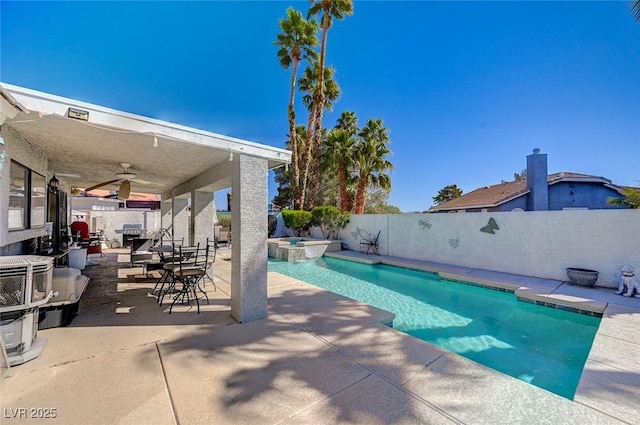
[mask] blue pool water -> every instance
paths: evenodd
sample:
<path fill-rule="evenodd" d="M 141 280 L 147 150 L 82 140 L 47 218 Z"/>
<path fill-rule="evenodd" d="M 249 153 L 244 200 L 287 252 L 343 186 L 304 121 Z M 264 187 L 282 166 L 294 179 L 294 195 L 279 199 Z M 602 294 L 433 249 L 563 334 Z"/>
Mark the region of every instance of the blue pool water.
<path fill-rule="evenodd" d="M 317 260 L 294 262 L 269 261 L 269 270 L 281 273 L 362 302 L 395 313 L 394 328 L 450 351 L 457 353 L 482 364 L 567 398 L 572 399 L 600 321 L 598 318 L 517 301 L 514 294 L 448 281 L 442 281 L 437 275 L 384 265 L 373 266 L 342 260 L 323 257 Z"/>

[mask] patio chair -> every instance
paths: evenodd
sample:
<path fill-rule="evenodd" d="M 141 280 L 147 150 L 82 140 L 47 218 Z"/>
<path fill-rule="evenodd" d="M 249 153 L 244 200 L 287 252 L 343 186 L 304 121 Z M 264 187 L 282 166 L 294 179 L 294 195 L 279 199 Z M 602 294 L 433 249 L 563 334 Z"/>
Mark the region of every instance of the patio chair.
<path fill-rule="evenodd" d="M 163 266 L 166 262 L 171 261 L 171 255 L 165 256 L 165 252 L 155 249 L 161 246 L 161 239 L 133 239 L 132 241 L 130 257 L 130 267 L 137 265 L 142 265 L 144 269 L 144 274 L 148 276 L 149 271 L 162 269 Z M 184 242 L 184 238 L 180 239 L 170 240 L 163 246 L 181 246 Z M 153 254 L 157 252 L 157 256 Z"/>
<path fill-rule="evenodd" d="M 172 266 L 172 264 L 177 257 L 178 248 L 184 244 L 184 238 L 179 239 L 161 240 L 161 244 L 150 248 L 151 251 L 158 253 L 159 261 L 149 260 L 145 263 L 146 271 L 153 270 L 161 270 L 162 274 L 157 281 L 151 294 L 158 292 L 158 300 L 160 300 L 160 296 L 164 287 L 169 281 L 171 277 L 170 271 Z"/>
<path fill-rule="evenodd" d="M 212 240 L 207 237 L 206 245 L 207 251 L 206 253 L 207 257 L 205 275 L 202 281 L 203 286 L 206 282 L 206 281 L 210 281 L 217 292 L 217 288 L 213 278 L 213 272 L 216 255 L 217 249 L 217 244 L 215 238 Z"/>
<path fill-rule="evenodd" d="M 231 236 L 230 229 L 226 228 L 221 228 L 219 233 L 216 237 L 215 240 L 216 248 L 223 244 L 228 247 L 231 241 Z"/>
<path fill-rule="evenodd" d="M 76 236 L 78 242 L 80 246 L 87 249 L 87 256 L 94 254 L 99 254 L 102 258 L 105 254 L 102 252 L 101 239 L 98 237 L 91 237 L 89 230 L 89 224 L 83 221 L 74 221 L 70 226 L 72 235 Z"/>
<path fill-rule="evenodd" d="M 130 267 L 134 267 L 134 264 L 139 265 L 144 265 L 144 261 L 153 259 L 153 252 L 148 250 L 153 246 L 155 241 L 152 239 L 133 239 L 130 248 Z"/>
<path fill-rule="evenodd" d="M 172 280 L 167 290 L 161 297 L 160 304 L 162 304 L 162 299 L 166 293 L 170 291 L 175 292 L 172 303 L 169 308 L 169 314 L 171 314 L 173 306 L 178 302 L 185 303 L 190 303 L 192 295 L 196 302 L 198 315 L 200 312 L 200 307 L 198 291 L 203 295 L 209 305 L 209 300 L 205 291 L 200 287 L 200 283 L 206 274 L 207 266 L 209 259 L 209 247 L 200 248 L 199 244 L 194 247 L 178 247 L 178 259 L 177 263 L 174 261 L 170 270 Z M 181 284 L 180 290 L 176 291 L 176 284 Z"/>
<path fill-rule="evenodd" d="M 368 254 L 370 253 L 374 254 L 379 255 L 379 238 L 382 231 L 379 231 L 374 235 L 368 232 L 363 229 L 357 228 L 357 231 L 360 238 L 360 252 Z"/>

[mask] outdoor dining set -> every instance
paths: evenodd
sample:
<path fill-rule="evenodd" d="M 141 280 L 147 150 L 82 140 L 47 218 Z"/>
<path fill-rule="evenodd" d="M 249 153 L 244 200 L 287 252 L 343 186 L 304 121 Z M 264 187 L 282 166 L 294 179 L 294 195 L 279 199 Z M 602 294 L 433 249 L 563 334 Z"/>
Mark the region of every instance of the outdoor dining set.
<path fill-rule="evenodd" d="M 132 251 L 132 264 L 141 264 L 144 268 L 145 275 L 154 270 L 160 271 L 161 275 L 158 279 L 151 293 L 157 300 L 158 304 L 162 306 L 165 298 L 169 295 L 172 300 L 168 311 L 170 315 L 176 303 L 189 304 L 192 300 L 196 300 L 197 312 L 200 313 L 200 299 L 204 297 L 209 305 L 209 299 L 203 287 L 208 280 L 216 288 L 212 276 L 212 271 L 216 253 L 216 241 L 208 238 L 204 244 L 184 245 L 184 239 L 178 240 L 161 241 L 156 245 L 149 247 L 143 251 Z"/>

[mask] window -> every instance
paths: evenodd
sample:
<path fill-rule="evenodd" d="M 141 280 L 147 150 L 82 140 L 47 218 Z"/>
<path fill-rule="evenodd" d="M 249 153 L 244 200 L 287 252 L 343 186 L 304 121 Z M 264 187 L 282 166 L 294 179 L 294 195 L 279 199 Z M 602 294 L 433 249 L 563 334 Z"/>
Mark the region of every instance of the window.
<path fill-rule="evenodd" d="M 45 226 L 46 210 L 47 188 L 45 176 L 32 171 L 31 176 L 31 202 L 30 206 L 31 216 L 31 223 L 30 221 L 31 228 L 41 227 Z"/>
<path fill-rule="evenodd" d="M 28 201 L 26 196 L 29 173 L 28 169 L 17 162 L 11 161 L 10 170 L 9 215 L 9 230 L 18 230 L 27 228 L 27 219 L 26 214 Z"/>
<path fill-rule="evenodd" d="M 46 203 L 47 189 L 45 176 L 41 175 L 14 161 L 11 161 L 10 170 L 9 209 L 9 231 L 41 227 L 44 227 L 46 214 Z"/>

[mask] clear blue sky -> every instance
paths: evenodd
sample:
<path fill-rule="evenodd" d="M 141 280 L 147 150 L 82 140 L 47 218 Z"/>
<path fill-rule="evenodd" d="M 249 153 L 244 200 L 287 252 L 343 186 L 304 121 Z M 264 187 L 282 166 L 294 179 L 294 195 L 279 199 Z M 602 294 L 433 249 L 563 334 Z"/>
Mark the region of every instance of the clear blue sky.
<path fill-rule="evenodd" d="M 342 94 L 333 112 L 325 115 L 324 125 L 331 128 L 342 110 L 355 110 L 363 126 L 367 118 L 382 118 L 390 131 L 395 171 L 391 174 L 393 188 L 388 202 L 406 212 L 427 210 L 439 189 L 455 183 L 466 192 L 513 178 L 513 174 L 525 168 L 527 155 L 536 147 L 548 155 L 549 172 L 570 171 L 607 177 L 621 185 L 640 186 L 640 23 L 634 23 L 627 1 L 601 2 L 388 2 L 356 1 L 353 16 L 335 23 L 328 40 L 328 64 L 335 66 Z M 19 2 L 1 1 L 0 81 L 283 148 L 287 130 L 286 110 L 290 73 L 279 66 L 273 41 L 279 31 L 278 22 L 290 4 L 306 13 L 309 2 Z M 298 112 L 299 123 L 307 123 L 304 113 Z M 270 200 L 277 188 L 270 182 Z M 219 208 L 227 202 L 216 198 Z"/>

